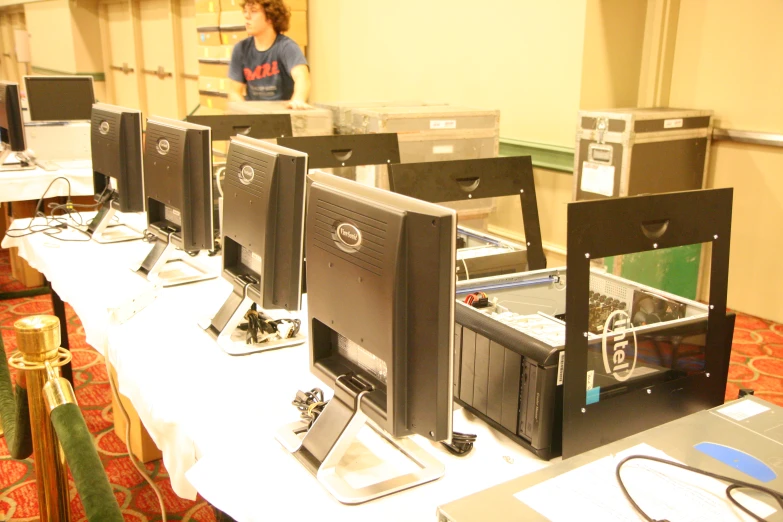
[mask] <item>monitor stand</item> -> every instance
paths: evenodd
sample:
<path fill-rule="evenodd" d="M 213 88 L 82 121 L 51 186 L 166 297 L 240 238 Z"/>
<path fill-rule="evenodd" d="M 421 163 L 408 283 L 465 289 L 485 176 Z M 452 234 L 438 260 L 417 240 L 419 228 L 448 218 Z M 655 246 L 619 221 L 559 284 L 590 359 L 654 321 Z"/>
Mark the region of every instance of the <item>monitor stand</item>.
<path fill-rule="evenodd" d="M 173 232 L 168 232 L 165 241 L 158 239 L 154 244 L 152 249 L 145 259 L 135 271 L 146 277 L 151 282 L 159 283 L 164 287 L 168 287 L 192 283 L 216 278 L 218 276 L 212 273 L 192 260 L 186 259 L 180 254 L 188 255 L 183 252 L 178 255 L 176 246 L 172 241 Z"/>
<path fill-rule="evenodd" d="M 369 422 L 361 407 L 361 402 L 366 395 L 373 392 L 373 386 L 355 375 L 347 374 L 338 377 L 335 384 L 334 395 L 308 431 L 302 421 L 283 426 L 277 433 L 276 439 L 301 462 L 338 501 L 345 504 L 358 504 L 435 480 L 444 476 L 445 466 L 417 444 L 405 438 L 392 438 Z M 365 424 L 380 436 L 409 462 L 408 471 L 395 476 L 380 478 L 370 484 L 365 477 L 360 477 L 363 471 L 346 469 L 353 463 L 367 461 L 367 458 L 349 458 L 342 462 L 344 457 L 354 443 L 361 429 Z M 351 485 L 348 481 L 368 484 L 362 486 Z"/>
<path fill-rule="evenodd" d="M 248 295 L 248 290 L 250 286 L 258 282 L 246 275 L 236 279 L 243 284 L 241 293 L 233 291 L 217 313 L 212 319 L 199 322 L 200 326 L 216 340 L 221 348 L 230 355 L 247 355 L 254 353 L 285 348 L 303 344 L 307 337 L 299 332 L 293 337 L 255 344 L 248 344 L 242 341 L 232 339 L 232 335 L 244 318 L 246 312 L 254 302 Z M 259 310 L 260 314 L 264 310 Z"/>
<path fill-rule="evenodd" d="M 143 239 L 144 236 L 139 232 L 123 224 L 111 225 L 110 227 L 111 222 L 117 211 L 111 207 L 110 201 L 106 201 L 87 227 L 87 233 L 90 234 L 93 240 L 101 244 L 131 241 Z"/>
<path fill-rule="evenodd" d="M 37 166 L 31 161 L 21 152 L 17 153 L 16 156 L 19 162 L 6 164 L 9 157 L 13 152 L 7 145 L 3 144 L 0 150 L 0 172 L 30 170 L 34 170 Z"/>

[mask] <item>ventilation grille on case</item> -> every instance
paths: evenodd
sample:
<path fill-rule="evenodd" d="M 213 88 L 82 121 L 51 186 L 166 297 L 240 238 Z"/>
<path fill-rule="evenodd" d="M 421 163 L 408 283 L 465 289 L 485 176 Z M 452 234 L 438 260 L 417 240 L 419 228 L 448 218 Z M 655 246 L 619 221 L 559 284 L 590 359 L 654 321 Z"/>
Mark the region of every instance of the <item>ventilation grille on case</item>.
<path fill-rule="evenodd" d="M 620 283 L 599 277 L 591 275 L 590 280 L 589 289 L 600 294 L 626 302 L 629 302 L 633 292 L 633 289 Z"/>
<path fill-rule="evenodd" d="M 314 244 L 322 249 L 370 272 L 380 277 L 383 273 L 383 260 L 387 229 L 386 223 L 360 213 L 345 208 L 320 198 L 316 203 L 314 227 Z M 361 231 L 362 240 L 357 252 L 347 252 L 338 247 L 336 241 L 336 228 L 339 223 L 350 223 Z"/>
<path fill-rule="evenodd" d="M 166 127 L 149 122 L 147 128 L 145 148 L 145 155 L 151 159 L 155 160 L 159 160 L 170 163 L 176 163 L 181 153 L 181 149 L 184 145 L 183 141 L 184 135 L 173 129 L 167 129 Z M 168 143 L 168 151 L 163 155 L 158 149 L 160 140 L 166 140 Z"/>
<path fill-rule="evenodd" d="M 241 148 L 237 147 L 229 153 L 225 174 L 225 181 L 227 185 L 239 190 L 246 192 L 258 197 L 262 196 L 265 188 L 268 183 L 269 173 L 271 165 L 268 161 L 253 158 L 243 152 L 240 152 Z M 247 166 L 251 167 L 253 172 L 252 177 L 246 173 L 243 178 L 250 181 L 246 184 L 240 181 L 243 177 L 243 169 Z"/>
<path fill-rule="evenodd" d="M 91 132 L 94 138 L 107 139 L 107 140 L 116 141 L 118 137 L 120 120 L 120 115 L 108 112 L 93 111 L 91 122 Z M 100 126 L 103 121 L 105 121 L 109 124 L 109 128 L 107 134 L 102 134 L 100 131 Z"/>

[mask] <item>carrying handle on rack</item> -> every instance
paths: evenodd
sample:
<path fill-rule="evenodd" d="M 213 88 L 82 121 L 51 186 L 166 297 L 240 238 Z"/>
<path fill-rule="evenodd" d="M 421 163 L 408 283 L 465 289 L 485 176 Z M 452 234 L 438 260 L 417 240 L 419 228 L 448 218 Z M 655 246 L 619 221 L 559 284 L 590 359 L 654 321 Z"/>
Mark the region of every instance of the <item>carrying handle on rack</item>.
<path fill-rule="evenodd" d="M 660 219 L 662 220 L 657 220 L 645 222 L 640 225 L 642 231 L 645 236 L 650 239 L 658 239 L 663 236 L 666 231 L 667 231 L 670 220 L 668 219 Z"/>

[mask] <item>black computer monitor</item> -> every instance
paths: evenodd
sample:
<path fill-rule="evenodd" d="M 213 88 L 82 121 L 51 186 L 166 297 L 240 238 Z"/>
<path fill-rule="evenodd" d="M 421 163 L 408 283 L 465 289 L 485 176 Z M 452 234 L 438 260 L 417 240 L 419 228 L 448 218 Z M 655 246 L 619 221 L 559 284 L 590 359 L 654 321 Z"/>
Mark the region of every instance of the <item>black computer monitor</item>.
<path fill-rule="evenodd" d="M 238 135 L 259 139 L 268 139 L 293 136 L 290 114 L 227 114 L 225 115 L 192 115 L 187 117 L 187 121 L 193 123 L 210 127 L 212 132 L 212 139 L 216 141 L 227 141 L 232 137 Z"/>
<path fill-rule="evenodd" d="M 24 152 L 26 149 L 25 138 L 19 93 L 18 88 L 18 84 L 13 82 L 0 81 L 0 141 L 2 141 L 3 150 L 9 152 Z"/>
<path fill-rule="evenodd" d="M 95 199 L 102 204 L 97 215 L 88 226 L 88 231 L 96 241 L 103 242 L 123 241 L 142 238 L 137 234 L 123 234 L 113 238 L 109 235 L 102 237 L 115 212 L 140 212 L 144 210 L 143 172 L 142 165 L 142 111 L 97 102 L 92 108 L 91 137 L 91 153 Z"/>
<path fill-rule="evenodd" d="M 340 460 L 339 452 L 349 446 L 344 438 L 356 433 L 356 422 L 368 418 L 392 439 L 418 434 L 434 442 L 451 439 L 454 324 L 456 214 L 454 210 L 315 171 L 309 175 L 306 232 L 310 369 L 321 381 L 335 383 L 335 396 L 311 426 L 294 455 L 319 477 L 332 477 L 321 482 L 343 503 L 359 502 L 437 478 L 437 473 L 408 482 L 401 478 L 368 491 L 344 495 L 347 484 L 337 485 L 327 483 L 338 474 L 320 472 Z"/>
<path fill-rule="evenodd" d="M 29 112 L 31 121 L 66 121 L 79 120 L 90 121 L 92 113 L 92 106 L 95 102 L 93 86 L 93 78 L 89 76 L 24 76 L 25 88 L 27 95 Z"/>
<path fill-rule="evenodd" d="M 158 239 L 153 250 L 140 267 L 140 271 L 148 276 L 155 275 L 165 261 L 164 248 L 176 248 L 194 255 L 203 250 L 213 251 L 215 247 L 215 237 L 219 237 L 218 210 L 214 204 L 213 195 L 210 128 L 204 126 L 162 117 L 147 118 L 144 154 L 144 188 L 147 205 L 147 231 Z"/>
<path fill-rule="evenodd" d="M 232 283 L 234 290 L 206 330 L 215 337 L 230 336 L 252 302 L 265 310 L 278 309 L 298 312 L 301 302 L 302 270 L 307 154 L 251 138 L 236 136 L 231 141 L 228 152 L 223 191 L 223 277 Z M 300 337 L 284 342 L 267 342 L 263 348 L 271 349 L 304 342 L 304 338 Z M 246 351 L 258 351 L 258 347 L 250 346 Z"/>

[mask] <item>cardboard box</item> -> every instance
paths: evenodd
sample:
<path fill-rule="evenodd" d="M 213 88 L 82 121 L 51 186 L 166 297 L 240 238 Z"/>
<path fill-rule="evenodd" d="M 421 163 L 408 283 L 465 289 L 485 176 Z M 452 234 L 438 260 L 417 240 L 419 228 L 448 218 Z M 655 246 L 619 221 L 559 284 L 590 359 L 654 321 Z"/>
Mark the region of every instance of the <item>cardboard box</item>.
<path fill-rule="evenodd" d="M 285 34 L 292 39 L 302 47 L 306 46 L 308 44 L 307 11 L 292 11 L 290 20 L 289 31 Z"/>
<path fill-rule="evenodd" d="M 222 77 L 200 76 L 198 81 L 199 87 L 199 91 L 202 92 L 227 93 L 228 78 Z"/>
<path fill-rule="evenodd" d="M 226 78 L 228 77 L 229 61 L 219 60 L 199 59 L 199 76 Z"/>
<path fill-rule="evenodd" d="M 218 46 L 198 46 L 197 51 L 197 57 L 199 60 L 218 61 L 222 61 L 229 64 L 233 48 L 233 46 L 224 46 L 220 45 Z"/>
<path fill-rule="evenodd" d="M 219 0 L 195 0 L 195 6 L 197 14 L 202 13 L 220 13 L 220 4 Z"/>
<path fill-rule="evenodd" d="M 198 45 L 203 46 L 217 46 L 221 45 L 221 34 L 217 27 L 210 29 L 199 29 L 197 33 L 198 40 L 197 41 Z"/>
<path fill-rule="evenodd" d="M 211 29 L 213 30 L 219 27 L 220 23 L 220 13 L 217 12 L 213 13 L 196 13 L 196 25 L 198 30 L 205 29 Z"/>
<path fill-rule="evenodd" d="M 230 31 L 221 31 L 220 36 L 222 45 L 228 45 L 232 46 L 248 37 L 247 33 L 244 28 L 240 30 Z"/>
<path fill-rule="evenodd" d="M 200 103 L 203 108 L 211 109 L 226 110 L 228 99 L 228 95 L 223 93 L 205 92 L 200 92 Z"/>

